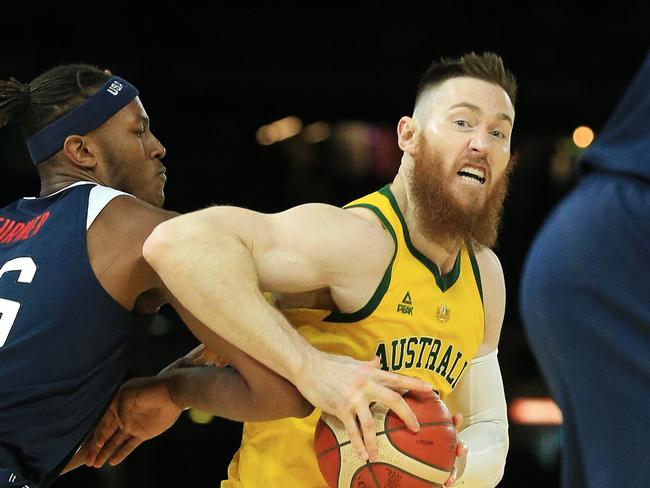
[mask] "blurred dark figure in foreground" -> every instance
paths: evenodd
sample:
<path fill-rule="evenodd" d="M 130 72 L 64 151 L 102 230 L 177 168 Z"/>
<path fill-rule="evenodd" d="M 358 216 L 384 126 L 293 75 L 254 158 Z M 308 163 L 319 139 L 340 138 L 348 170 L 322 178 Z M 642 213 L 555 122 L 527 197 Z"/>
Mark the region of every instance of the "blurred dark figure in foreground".
<path fill-rule="evenodd" d="M 562 464 L 562 487 L 647 486 L 650 473 L 648 458 L 650 439 L 647 430 L 647 413 L 650 402 L 650 233 L 650 56 L 649 52 L 639 72 L 595 143 L 583 155 L 580 161 L 581 177 L 577 186 L 552 213 L 533 242 L 523 272 L 520 298 L 522 315 L 530 343 L 547 382 L 563 413 L 564 421 Z"/>

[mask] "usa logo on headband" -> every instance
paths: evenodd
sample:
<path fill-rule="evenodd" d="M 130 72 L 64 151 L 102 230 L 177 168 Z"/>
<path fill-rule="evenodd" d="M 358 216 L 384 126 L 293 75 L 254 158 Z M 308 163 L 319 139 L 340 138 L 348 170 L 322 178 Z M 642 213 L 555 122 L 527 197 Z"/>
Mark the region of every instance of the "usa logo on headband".
<path fill-rule="evenodd" d="M 117 81 L 113 81 L 109 87 L 107 88 L 107 92 L 114 96 L 117 96 L 124 86 L 123 84 Z"/>

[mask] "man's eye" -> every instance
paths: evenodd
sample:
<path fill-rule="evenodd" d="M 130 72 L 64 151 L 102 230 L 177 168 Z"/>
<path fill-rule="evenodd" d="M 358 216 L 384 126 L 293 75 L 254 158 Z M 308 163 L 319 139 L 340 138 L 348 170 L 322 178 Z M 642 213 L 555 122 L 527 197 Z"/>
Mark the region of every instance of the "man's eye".
<path fill-rule="evenodd" d="M 467 121 L 463 120 L 457 120 L 453 122 L 460 127 L 468 127 L 469 125 Z"/>

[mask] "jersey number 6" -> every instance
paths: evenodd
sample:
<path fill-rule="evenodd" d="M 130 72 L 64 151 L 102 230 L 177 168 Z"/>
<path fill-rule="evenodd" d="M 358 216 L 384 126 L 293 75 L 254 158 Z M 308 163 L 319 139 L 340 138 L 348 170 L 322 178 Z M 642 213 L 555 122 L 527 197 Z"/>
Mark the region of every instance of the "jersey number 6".
<path fill-rule="evenodd" d="M 6 262 L 0 269 L 0 279 L 2 279 L 3 275 L 8 272 L 16 271 L 20 272 L 16 281 L 20 283 L 31 283 L 33 279 L 37 269 L 36 265 L 31 257 L 19 257 Z M 21 305 L 18 302 L 0 298 L 0 347 L 3 346 L 7 338 L 16 318 Z"/>

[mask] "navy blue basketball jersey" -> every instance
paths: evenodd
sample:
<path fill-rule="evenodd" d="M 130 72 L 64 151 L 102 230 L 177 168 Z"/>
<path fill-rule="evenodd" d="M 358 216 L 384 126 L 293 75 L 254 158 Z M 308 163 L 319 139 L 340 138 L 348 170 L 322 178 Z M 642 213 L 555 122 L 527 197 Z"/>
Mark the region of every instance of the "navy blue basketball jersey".
<path fill-rule="evenodd" d="M 86 229 L 109 200 L 121 193 L 89 183 L 79 183 L 45 198 L 23 198 L 0 210 L 0 463 L 13 465 L 3 466 L 19 473 L 27 480 L 44 487 L 51 483 L 102 415 L 131 364 L 135 346 L 154 317 L 130 313 L 113 299 L 100 285 L 91 267 L 87 250 Z"/>

